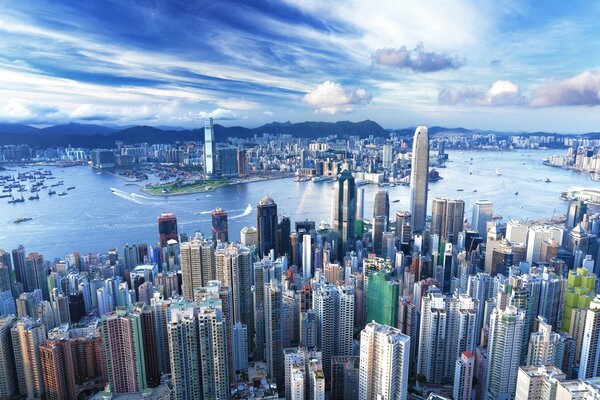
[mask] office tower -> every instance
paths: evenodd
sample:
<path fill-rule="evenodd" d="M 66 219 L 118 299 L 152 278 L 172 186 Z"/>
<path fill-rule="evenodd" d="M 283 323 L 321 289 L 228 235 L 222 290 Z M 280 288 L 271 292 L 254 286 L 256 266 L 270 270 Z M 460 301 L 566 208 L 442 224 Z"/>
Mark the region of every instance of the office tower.
<path fill-rule="evenodd" d="M 168 352 L 170 360 L 171 370 L 172 398 L 182 400 L 202 398 L 201 376 L 200 367 L 200 355 L 198 321 L 196 317 L 197 310 L 192 303 L 186 303 L 184 301 L 170 307 L 170 318 L 167 325 L 168 343 Z"/>
<path fill-rule="evenodd" d="M 565 224 L 566 229 L 572 229 L 576 226 L 583 221 L 584 216 L 587 212 L 587 204 L 585 201 L 577 200 L 571 200 L 568 207 L 566 223 Z"/>
<path fill-rule="evenodd" d="M 16 300 L 16 306 L 17 314 L 18 318 L 22 318 L 27 317 L 36 318 L 39 301 L 33 293 L 26 292 L 21 294 Z"/>
<path fill-rule="evenodd" d="M 383 168 L 389 170 L 391 170 L 393 161 L 393 146 L 390 144 L 384 144 L 383 147 L 383 153 L 382 158 L 383 162 Z"/>
<path fill-rule="evenodd" d="M 290 281 L 287 279 L 283 286 L 284 288 L 282 292 L 282 323 L 283 347 L 289 347 L 293 345 L 297 345 L 299 343 L 300 335 L 300 318 L 301 314 L 300 307 L 300 292 L 290 285 Z"/>
<path fill-rule="evenodd" d="M 469 276 L 467 292 L 472 298 L 478 301 L 477 316 L 477 321 L 476 332 L 481 332 L 483 325 L 484 308 L 486 300 L 492 298 L 496 295 L 496 287 L 493 278 L 488 274 L 479 272 L 475 275 Z M 479 344 L 480 339 L 478 334 L 476 340 L 476 344 Z"/>
<path fill-rule="evenodd" d="M 395 234 L 400 240 L 401 245 L 410 243 L 412 237 L 411 232 L 411 215 L 409 211 L 398 211 L 396 214 Z"/>
<path fill-rule="evenodd" d="M 359 187 L 358 189 L 357 187 L 357 199 L 356 220 L 360 221 L 364 220 L 364 192 L 365 194 L 364 188 Z"/>
<path fill-rule="evenodd" d="M 232 324 L 240 322 L 246 326 L 248 337 L 248 343 L 251 343 L 254 335 L 254 309 L 252 291 L 252 255 L 249 249 L 243 245 L 231 244 L 227 247 L 218 249 L 215 253 L 216 271 L 216 279 L 231 289 L 232 313 Z"/>
<path fill-rule="evenodd" d="M 302 251 L 302 266 L 303 278 L 309 280 L 312 276 L 312 252 L 311 235 L 307 234 L 303 236 Z"/>
<path fill-rule="evenodd" d="M 555 239 L 558 243 L 562 243 L 563 237 L 563 229 L 554 226 L 537 225 L 529 227 L 527 238 L 527 254 L 526 258 L 527 262 L 532 263 L 540 261 L 541 247 L 542 243 L 550 239 Z"/>
<path fill-rule="evenodd" d="M 46 337 L 44 328 L 39 322 L 29 318 L 25 318 L 17 321 L 15 325 L 11 328 L 11 333 L 14 357 L 20 394 L 29 398 L 42 398 L 44 395 L 44 385 L 41 365 L 40 354 L 38 348 L 46 342 Z"/>
<path fill-rule="evenodd" d="M 471 225 L 472 229 L 476 230 L 480 234 L 482 238 L 486 238 L 487 234 L 487 223 L 493 220 L 493 205 L 491 201 L 485 200 L 477 200 L 473 205 Z"/>
<path fill-rule="evenodd" d="M 395 328 L 371 322 L 361 331 L 360 345 L 359 400 L 389 399 L 407 399 L 410 344 L 410 339 Z"/>
<path fill-rule="evenodd" d="M 526 362 L 526 366 L 538 366 L 554 364 L 557 354 L 560 339 L 560 335 L 552 331 L 552 326 L 545 321 L 543 317 L 538 317 L 538 331 L 531 333 L 529 341 L 528 352 Z"/>
<path fill-rule="evenodd" d="M 290 244 L 291 224 L 290 217 L 284 214 L 278 224 L 278 238 L 277 242 L 278 246 L 277 256 L 281 257 L 285 255 L 289 257 L 290 255 Z"/>
<path fill-rule="evenodd" d="M 45 389 L 46 399 L 61 400 L 67 400 L 77 398 L 75 375 L 72 352 L 67 340 L 63 342 L 56 340 L 49 340 L 43 345 L 39 345 L 39 353 L 43 378 Z"/>
<path fill-rule="evenodd" d="M 519 363 L 520 363 L 522 337 L 525 326 L 525 312 L 513 306 L 508 306 L 504 309 L 494 308 L 490 320 L 490 328 L 487 359 L 485 386 L 486 389 L 485 398 L 490 400 L 509 399 L 515 393 Z"/>
<path fill-rule="evenodd" d="M 213 298 L 209 298 L 200 303 L 198 317 L 201 369 L 201 378 L 203 398 L 227 399 L 229 392 L 229 385 L 226 337 L 226 322 L 223 315 L 221 301 Z"/>
<path fill-rule="evenodd" d="M 367 321 L 374 321 L 383 325 L 396 326 L 398 318 L 398 299 L 400 292 L 400 285 L 398 281 L 393 279 L 390 271 L 380 271 L 378 272 L 370 272 L 368 279 L 368 289 L 366 299 L 367 305 Z"/>
<path fill-rule="evenodd" d="M 458 358 L 455 365 L 455 371 L 453 389 L 453 399 L 458 400 L 472 400 L 472 389 L 475 365 L 475 357 L 470 351 L 466 350 L 461 353 L 459 360 Z"/>
<path fill-rule="evenodd" d="M 125 264 L 125 270 L 133 270 L 138 264 L 138 250 L 136 245 L 125 244 L 123 248 L 123 257 Z"/>
<path fill-rule="evenodd" d="M 204 172 L 207 177 L 215 174 L 216 170 L 216 147 L 214 135 L 213 120 L 212 118 L 208 118 L 205 120 L 204 137 Z"/>
<path fill-rule="evenodd" d="M 354 288 L 351 286 L 337 286 L 329 284 L 320 284 L 315 289 L 313 296 L 313 307 L 316 317 L 318 330 L 317 335 L 317 347 L 322 353 L 323 367 L 328 380 L 331 370 L 331 356 L 345 356 L 352 355 L 353 328 L 354 318 Z"/>
<path fill-rule="evenodd" d="M 233 356 L 233 370 L 235 374 L 248 371 L 248 339 L 247 326 L 240 322 L 236 322 L 232 328 L 232 350 L 231 352 Z"/>
<path fill-rule="evenodd" d="M 600 335 L 600 295 L 596 295 L 596 297 L 592 300 L 586 313 L 584 334 L 582 344 L 578 378 L 583 379 L 596 377 L 600 375 L 600 347 L 598 342 Z"/>
<path fill-rule="evenodd" d="M 47 277 L 47 269 L 44 264 L 44 260 L 42 255 L 37 253 L 29 253 L 25 259 L 25 283 L 24 287 L 26 292 L 32 292 L 37 289 L 41 290 L 43 300 L 49 300 L 49 291 Z"/>
<path fill-rule="evenodd" d="M 535 366 L 519 367 L 518 376 L 515 396 L 515 400 L 553 400 L 557 398 L 556 392 L 560 382 L 566 379 L 565 374 L 558 368 L 552 365 L 544 365 L 540 366 Z"/>
<path fill-rule="evenodd" d="M 463 351 L 467 350 L 472 351 L 475 347 L 475 337 L 477 333 L 475 330 L 477 302 L 465 295 L 446 297 L 439 293 L 430 293 L 422 298 L 421 307 L 421 323 L 419 336 L 418 351 L 417 374 L 423 375 L 428 383 L 440 383 L 444 380 L 454 378 L 456 360 Z"/>
<path fill-rule="evenodd" d="M 240 176 L 244 176 L 248 175 L 248 167 L 246 159 L 246 150 L 240 148 L 237 152 L 237 163 L 238 175 Z"/>
<path fill-rule="evenodd" d="M 257 206 L 257 217 L 258 239 L 258 243 L 259 257 L 268 256 L 271 250 L 277 250 L 277 237 L 278 223 L 277 206 L 273 199 L 266 195 L 264 198 L 260 200 Z"/>
<path fill-rule="evenodd" d="M 357 399 L 359 394 L 360 356 L 333 356 L 331 362 L 332 367 L 331 382 L 331 400 Z"/>
<path fill-rule="evenodd" d="M 211 212 L 212 222 L 212 230 L 213 240 L 222 242 L 227 243 L 228 241 L 228 227 L 227 212 L 219 207 Z"/>
<path fill-rule="evenodd" d="M 554 363 L 558 368 L 565 372 L 567 378 L 572 380 L 573 374 L 573 369 L 575 365 L 576 346 L 575 339 L 569 334 L 564 332 L 560 332 L 558 345 L 556 351 L 556 355 Z"/>
<path fill-rule="evenodd" d="M 243 227 L 240 232 L 240 242 L 245 245 L 248 246 L 258 246 L 258 232 L 256 228 L 254 227 Z"/>
<path fill-rule="evenodd" d="M 299 236 L 296 232 L 292 232 L 290 235 L 289 239 L 290 245 L 290 257 L 291 265 L 300 267 L 300 264 L 301 260 L 299 254 Z"/>
<path fill-rule="evenodd" d="M 17 321 L 17 318 L 13 315 L 2 315 L 0 318 L 0 398 L 11 398 L 17 391 L 19 387 L 17 380 L 17 371 L 15 365 L 15 361 L 11 336 L 11 330 Z"/>
<path fill-rule="evenodd" d="M 215 246 L 213 241 L 196 237 L 187 242 L 181 244 L 180 249 L 180 262 L 182 273 L 182 288 L 183 296 L 190 300 L 194 298 L 194 289 L 200 287 L 205 286 L 207 282 L 216 278 Z"/>
<path fill-rule="evenodd" d="M 382 235 L 388 229 L 389 217 L 389 196 L 387 191 L 378 190 L 375 195 L 373 211 L 373 251 L 377 254 L 382 254 Z"/>
<path fill-rule="evenodd" d="M 255 360 L 265 360 L 265 323 L 266 319 L 265 310 L 265 288 L 271 281 L 280 282 L 282 274 L 282 260 L 273 261 L 266 258 L 259 262 L 255 262 L 253 270 L 254 276 L 254 328 L 253 355 Z"/>
<path fill-rule="evenodd" d="M 434 198 L 432 205 L 431 234 L 437 234 L 442 240 L 456 244 L 458 239 L 458 233 L 463 231 L 464 221 L 464 201 L 459 199 L 454 200 L 450 199 Z"/>
<path fill-rule="evenodd" d="M 538 315 L 544 318 L 553 330 L 557 330 L 559 319 L 562 315 L 562 305 L 564 304 L 564 300 L 566 284 L 565 279 L 545 267 L 542 275 L 540 301 L 538 311 Z"/>
<path fill-rule="evenodd" d="M 162 248 L 167 247 L 167 241 L 172 240 L 178 241 L 178 237 L 177 218 L 173 213 L 169 212 L 163 212 L 158 218 L 159 239 L 160 247 Z"/>
<path fill-rule="evenodd" d="M 264 301 L 265 349 L 265 356 L 267 367 L 268 376 L 277 382 L 278 387 L 283 387 L 284 383 L 284 377 L 282 365 L 283 355 L 281 324 L 282 298 L 280 285 L 275 281 L 272 280 L 264 285 Z"/>
<path fill-rule="evenodd" d="M 225 147 L 217 150 L 218 171 L 221 176 L 228 177 L 234 177 L 238 175 L 238 166 L 237 149 L 233 147 Z"/>
<path fill-rule="evenodd" d="M 510 266 L 519 264 L 520 262 L 525 260 L 525 248 L 524 244 L 510 242 L 506 239 L 502 239 L 497 241 L 488 240 L 486 251 L 485 266 L 485 272 L 493 276 L 499 274 L 508 275 L 508 271 Z"/>
<path fill-rule="evenodd" d="M 569 271 L 567 279 L 567 286 L 564 297 L 564 307 L 562 315 L 562 323 L 561 330 L 570 334 L 575 338 L 579 345 L 582 342 L 577 338 L 579 337 L 574 331 L 575 327 L 576 315 L 583 314 L 583 320 L 585 320 L 585 311 L 593 299 L 595 294 L 596 276 L 583 268 Z"/>
<path fill-rule="evenodd" d="M 147 385 L 143 348 L 143 339 L 140 315 L 123 309 L 103 316 L 101 321 L 103 342 L 105 347 L 106 358 L 108 367 L 108 375 L 110 387 L 113 393 L 129 393 L 142 391 L 146 389 Z"/>
<path fill-rule="evenodd" d="M 27 283 L 26 282 L 25 261 L 26 253 L 23 245 L 19 245 L 18 249 L 12 249 L 12 260 L 13 268 L 15 272 L 16 281 L 22 283 L 24 291 L 28 291 L 26 288 Z"/>
<path fill-rule="evenodd" d="M 527 239 L 529 227 L 526 223 L 520 221 L 514 220 L 510 220 L 506 226 L 506 239 L 510 241 L 510 242 L 525 243 L 527 242 Z"/>
<path fill-rule="evenodd" d="M 413 140 L 411 171 L 410 182 L 411 192 L 410 205 L 411 203 L 412 227 L 414 232 L 423 232 L 425 225 L 427 209 L 428 176 L 429 170 L 429 141 L 427 127 L 420 126 L 416 128 Z"/>
<path fill-rule="evenodd" d="M 335 188 L 332 200 L 333 208 L 333 219 L 332 227 L 333 231 L 336 235 L 337 256 L 337 260 L 342 260 L 346 253 L 354 248 L 357 201 L 356 187 L 354 178 L 349 170 L 345 169 L 337 176 L 337 184 Z"/>

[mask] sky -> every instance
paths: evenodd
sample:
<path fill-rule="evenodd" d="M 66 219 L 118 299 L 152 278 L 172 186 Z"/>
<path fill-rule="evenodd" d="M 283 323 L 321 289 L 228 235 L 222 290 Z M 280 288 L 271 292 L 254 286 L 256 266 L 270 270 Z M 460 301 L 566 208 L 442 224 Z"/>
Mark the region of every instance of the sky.
<path fill-rule="evenodd" d="M 26 1 L 6 0 L 0 2 L 0 122 L 46 125 L 73 122 L 123 126 L 135 124 L 200 128 L 207 116 L 224 125 L 258 126 L 271 121 L 302 121 L 375 120 L 387 129 L 423 125 L 518 131 L 544 131 L 574 133 L 600 130 L 600 1 L 492 1 L 302 0 L 201 1 L 181 0 Z"/>

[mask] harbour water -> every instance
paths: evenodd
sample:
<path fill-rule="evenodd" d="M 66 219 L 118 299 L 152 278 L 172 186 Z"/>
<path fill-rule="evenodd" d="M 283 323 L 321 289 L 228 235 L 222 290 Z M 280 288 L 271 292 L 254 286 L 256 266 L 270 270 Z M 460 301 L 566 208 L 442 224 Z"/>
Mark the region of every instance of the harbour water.
<path fill-rule="evenodd" d="M 139 191 L 138 187 L 113 175 L 87 167 L 58 168 L 50 167 L 57 179 L 64 180 L 66 186 L 77 186 L 67 195 L 59 198 L 40 191 L 40 199 L 17 204 L 8 204 L 6 199 L 0 199 L 0 247 L 8 251 L 22 243 L 28 252 L 40 252 L 47 258 L 62 257 L 71 251 L 92 252 L 104 252 L 113 247 L 119 248 L 126 243 L 155 243 L 158 239 L 156 217 L 163 211 L 173 211 L 177 217 L 180 232 L 192 234 L 198 230 L 210 236 L 210 211 L 220 206 L 229 212 L 229 240 L 238 240 L 241 227 L 256 225 L 256 204 L 267 193 L 277 202 L 279 213 L 289 215 L 292 221 L 307 219 L 330 222 L 331 196 L 334 182 L 294 182 L 292 178 L 224 187 L 214 192 L 177 196 L 150 196 Z M 435 196 L 464 199 L 466 203 L 465 217 L 470 220 L 472 205 L 478 198 L 493 201 L 496 214 L 502 215 L 504 219 L 538 219 L 566 213 L 567 203 L 559 199 L 560 193 L 572 186 L 597 187 L 600 183 L 591 181 L 588 174 L 544 166 L 541 161 L 551 153 L 542 151 L 487 152 L 450 151 L 447 168 L 437 170 L 444 179 L 429 184 L 429 204 Z M 409 188 L 404 186 L 386 187 L 390 194 L 390 213 L 393 220 L 396 211 L 409 209 Z M 372 212 L 372 204 L 377 185 L 362 186 L 365 190 L 365 217 L 369 219 Z M 12 223 L 18 217 L 32 217 L 28 222 Z M 13 172 L 33 169 L 29 168 L 16 168 Z M 501 175 L 496 174 L 497 167 L 501 170 Z"/>

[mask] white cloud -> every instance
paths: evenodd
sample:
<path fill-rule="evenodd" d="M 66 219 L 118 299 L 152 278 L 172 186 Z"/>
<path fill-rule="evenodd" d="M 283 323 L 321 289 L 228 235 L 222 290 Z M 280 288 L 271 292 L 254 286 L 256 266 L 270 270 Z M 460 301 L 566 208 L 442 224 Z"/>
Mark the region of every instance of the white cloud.
<path fill-rule="evenodd" d="M 271 117 L 274 115 L 274 112 L 270 111 L 265 111 L 264 110 L 263 115 Z"/>
<path fill-rule="evenodd" d="M 74 120 L 91 121 L 100 121 L 113 120 L 114 116 L 106 112 L 99 110 L 96 106 L 89 104 L 83 104 L 72 110 L 69 114 L 69 118 Z"/>
<path fill-rule="evenodd" d="M 355 105 L 362 105 L 370 103 L 371 97 L 364 89 L 360 89 L 353 90 L 345 88 L 340 84 L 328 80 L 316 86 L 316 88 L 304 96 L 304 102 L 314 107 L 316 112 L 329 113 L 327 114 L 348 113 L 353 112 Z"/>
<path fill-rule="evenodd" d="M 253 110 L 258 108 L 259 104 L 255 102 L 239 99 L 230 98 L 232 99 L 218 100 L 217 103 L 218 106 L 226 109 L 243 110 Z"/>
<path fill-rule="evenodd" d="M 518 85 L 510 81 L 504 80 L 496 80 L 487 91 L 477 88 L 471 88 L 447 89 L 441 90 L 438 95 L 438 103 L 450 105 L 461 104 L 483 106 L 499 106 L 522 105 L 526 104 L 526 100 L 521 91 Z"/>
<path fill-rule="evenodd" d="M 458 57 L 432 51 L 426 51 L 423 44 L 419 43 L 414 49 L 408 49 L 405 45 L 397 49 L 389 48 L 378 49 L 373 56 L 374 60 L 377 64 L 393 67 L 400 69 L 410 69 L 415 72 L 434 72 L 449 69 L 457 69 L 465 64 L 465 60 Z"/>
<path fill-rule="evenodd" d="M 210 112 L 201 112 L 198 114 L 200 118 L 204 119 L 207 118 L 212 118 L 216 120 L 234 120 L 238 119 L 238 115 L 231 110 L 218 108 Z"/>
<path fill-rule="evenodd" d="M 17 98 L 11 98 L 0 110 L 0 119 L 9 122 L 32 123 L 36 123 L 57 122 L 62 120 L 66 117 L 58 108 Z"/>
<path fill-rule="evenodd" d="M 533 91 L 530 105 L 539 107 L 556 106 L 573 106 L 582 105 L 591 106 L 600 105 L 600 70 L 589 70 L 565 80 L 552 82 L 542 86 Z"/>

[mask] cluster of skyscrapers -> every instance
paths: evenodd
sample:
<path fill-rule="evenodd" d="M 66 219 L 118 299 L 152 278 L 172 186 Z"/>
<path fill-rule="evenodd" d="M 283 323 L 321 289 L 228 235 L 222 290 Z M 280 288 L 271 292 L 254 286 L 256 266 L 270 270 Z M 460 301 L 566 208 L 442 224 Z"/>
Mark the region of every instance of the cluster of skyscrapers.
<path fill-rule="evenodd" d="M 97 398 L 207 399 L 374 399 L 438 398 L 469 399 L 591 399 L 600 397 L 600 297 L 598 291 L 600 217 L 588 210 L 586 202 L 571 202 L 565 223 L 508 221 L 505 225 L 495 217 L 491 201 L 476 201 L 470 221 L 465 221 L 465 201 L 458 199 L 431 198 L 431 214 L 428 218 L 429 141 L 427 127 L 417 127 L 413 141 L 410 210 L 398 210 L 391 221 L 389 194 L 383 189 L 375 193 L 372 219 L 364 216 L 365 195 L 347 165 L 340 165 L 332 197 L 331 224 L 292 220 L 278 210 L 276 201 L 268 195 L 258 201 L 256 227 L 242 228 L 239 242 L 230 241 L 226 209 L 213 210 L 211 235 L 180 233 L 175 214 L 166 212 L 158 216 L 158 240 L 155 245 L 137 244 L 109 250 L 107 254 L 68 254 L 64 260 L 47 261 L 41 254 L 26 252 L 22 245 L 11 253 L 0 251 L 0 399 L 20 395 L 28 398 L 71 399 L 98 391 Z M 394 160 L 394 148 L 384 148 L 384 161 Z"/>

